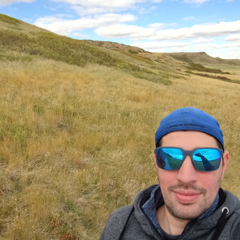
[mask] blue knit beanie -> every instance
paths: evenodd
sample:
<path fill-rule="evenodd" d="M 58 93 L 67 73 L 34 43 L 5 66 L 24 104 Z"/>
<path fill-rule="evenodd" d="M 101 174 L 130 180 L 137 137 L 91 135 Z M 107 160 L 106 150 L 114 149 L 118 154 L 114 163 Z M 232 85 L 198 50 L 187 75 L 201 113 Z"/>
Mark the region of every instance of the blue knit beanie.
<path fill-rule="evenodd" d="M 155 141 L 156 145 L 163 136 L 171 132 L 176 131 L 190 130 L 203 132 L 208 134 L 216 138 L 222 145 L 222 146 L 224 150 L 224 145 L 223 134 L 220 128 L 219 124 L 216 119 L 211 116 L 203 111 L 195 108 L 189 107 L 185 107 L 176 110 L 171 113 L 161 120 L 160 125 L 157 130 L 155 136 Z"/>

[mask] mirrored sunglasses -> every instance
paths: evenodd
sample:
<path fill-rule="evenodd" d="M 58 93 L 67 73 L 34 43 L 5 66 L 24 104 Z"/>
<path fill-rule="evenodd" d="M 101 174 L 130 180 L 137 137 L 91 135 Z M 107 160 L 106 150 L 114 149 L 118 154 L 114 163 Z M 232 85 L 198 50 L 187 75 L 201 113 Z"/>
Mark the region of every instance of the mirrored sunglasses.
<path fill-rule="evenodd" d="M 223 150 L 218 148 L 196 148 L 190 151 L 187 151 L 181 148 L 171 147 L 160 147 L 155 149 L 155 150 L 157 165 L 159 168 L 167 170 L 176 170 L 180 169 L 181 166 L 187 155 L 190 156 L 192 162 L 197 171 L 208 172 L 217 170 L 219 168 L 221 160 L 223 154 Z"/>

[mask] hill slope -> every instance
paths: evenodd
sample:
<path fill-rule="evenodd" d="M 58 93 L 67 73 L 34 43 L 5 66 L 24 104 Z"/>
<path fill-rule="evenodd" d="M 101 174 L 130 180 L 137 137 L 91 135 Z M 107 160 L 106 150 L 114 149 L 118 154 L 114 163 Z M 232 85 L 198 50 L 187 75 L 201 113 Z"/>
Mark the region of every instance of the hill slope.
<path fill-rule="evenodd" d="M 8 16 L 0 14 L 0 59 L 11 60 L 31 61 L 32 57 L 40 57 L 60 61 L 79 66 L 85 66 L 88 64 L 98 64 L 119 69 L 139 78 L 143 78 L 155 82 L 161 82 L 167 84 L 171 84 L 169 77 L 174 77 L 175 70 L 173 68 L 170 74 L 161 74 L 162 70 L 164 73 L 165 65 L 140 55 L 136 56 L 135 52 L 118 52 L 98 46 L 96 44 L 89 41 L 74 40 L 67 37 L 61 36 L 12 18 Z"/>

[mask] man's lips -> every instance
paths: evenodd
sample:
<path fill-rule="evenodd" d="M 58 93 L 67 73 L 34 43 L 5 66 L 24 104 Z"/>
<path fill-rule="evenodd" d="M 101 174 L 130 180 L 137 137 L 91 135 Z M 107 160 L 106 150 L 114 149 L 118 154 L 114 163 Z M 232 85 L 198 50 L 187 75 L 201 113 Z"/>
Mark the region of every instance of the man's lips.
<path fill-rule="evenodd" d="M 180 203 L 190 204 L 195 202 L 200 195 L 201 193 L 190 191 L 174 191 L 174 193 L 177 199 Z"/>

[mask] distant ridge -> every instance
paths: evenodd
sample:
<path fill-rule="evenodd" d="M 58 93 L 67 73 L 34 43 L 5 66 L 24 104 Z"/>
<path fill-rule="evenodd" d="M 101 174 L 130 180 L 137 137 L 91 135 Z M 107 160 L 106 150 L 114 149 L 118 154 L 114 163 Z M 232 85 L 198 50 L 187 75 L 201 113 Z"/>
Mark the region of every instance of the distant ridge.
<path fill-rule="evenodd" d="M 193 63 L 208 64 L 223 64 L 236 65 L 240 65 L 240 59 L 222 59 L 218 57 L 215 58 L 210 56 L 205 52 L 180 52 L 176 53 L 161 53 L 164 55 L 170 56 L 178 60 L 188 63 L 193 62 Z M 106 41 L 102 41 L 86 40 L 86 41 L 94 44 L 101 47 L 122 52 L 128 52 L 137 54 L 140 53 L 151 53 L 143 49 L 138 47 L 122 44 L 115 42 Z M 156 53 L 152 52 L 151 54 L 158 54 L 160 53 Z"/>
<path fill-rule="evenodd" d="M 207 53 L 203 52 L 180 52 L 178 53 L 169 53 L 172 57 L 178 60 L 190 63 L 191 62 L 203 64 L 223 64 L 236 65 L 240 65 L 240 60 L 238 59 L 222 59 L 218 57 L 216 58 L 214 58 L 208 55 Z"/>

